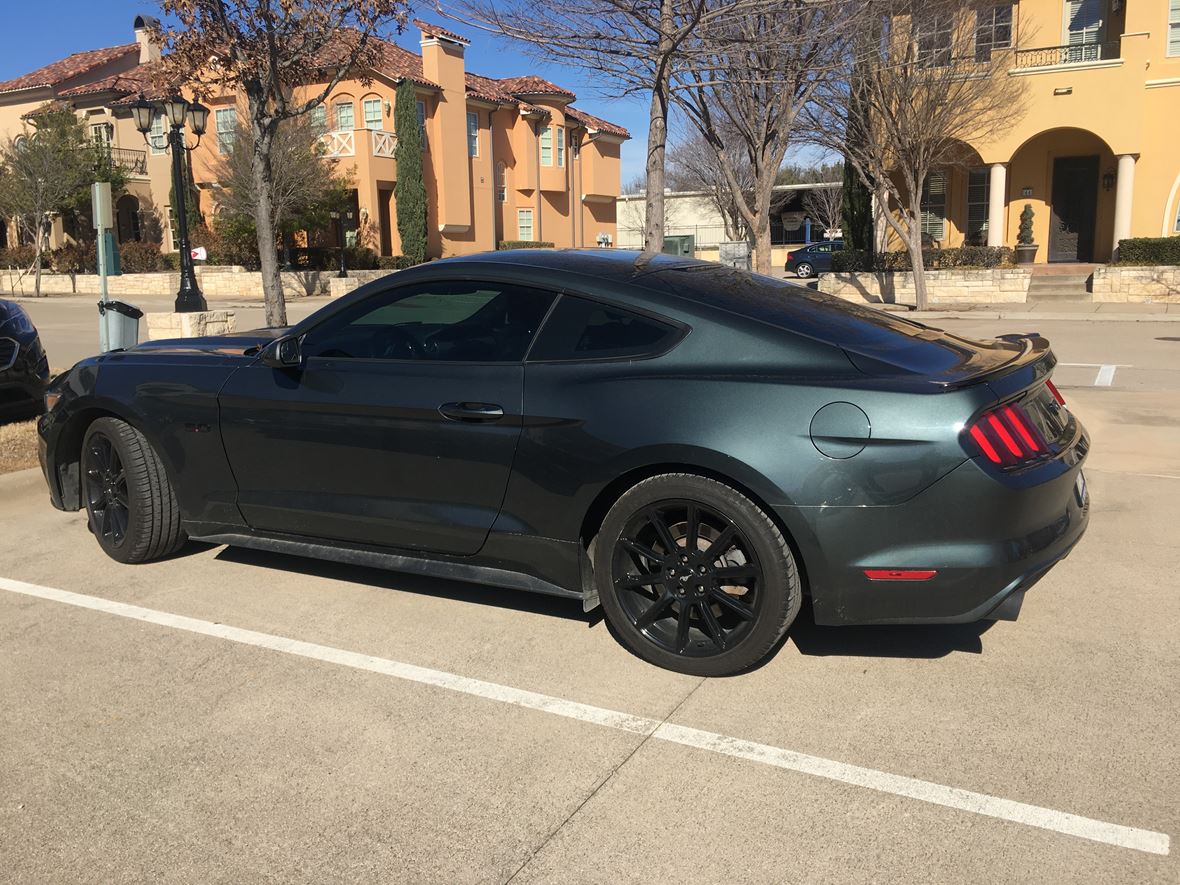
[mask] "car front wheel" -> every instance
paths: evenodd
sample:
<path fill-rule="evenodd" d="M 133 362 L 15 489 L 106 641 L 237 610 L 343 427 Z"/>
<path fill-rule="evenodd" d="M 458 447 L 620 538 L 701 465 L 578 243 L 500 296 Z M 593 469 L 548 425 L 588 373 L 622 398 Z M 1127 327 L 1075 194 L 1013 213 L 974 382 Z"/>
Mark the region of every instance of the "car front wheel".
<path fill-rule="evenodd" d="M 621 641 L 640 657 L 672 670 L 701 676 L 721 676 L 739 673 L 761 662 L 772 651 L 798 613 L 801 602 L 801 586 L 792 550 L 777 525 L 752 500 L 720 482 L 688 474 L 665 474 L 640 482 L 621 497 L 608 513 L 594 545 L 594 568 L 602 606 Z"/>
<path fill-rule="evenodd" d="M 82 446 L 82 483 L 90 529 L 101 547 L 111 558 L 124 563 L 140 563 L 171 555 L 185 543 L 186 537 L 180 523 L 180 513 L 173 489 L 159 458 L 142 434 L 130 425 L 116 418 L 104 417 L 93 422 L 87 430 Z"/>

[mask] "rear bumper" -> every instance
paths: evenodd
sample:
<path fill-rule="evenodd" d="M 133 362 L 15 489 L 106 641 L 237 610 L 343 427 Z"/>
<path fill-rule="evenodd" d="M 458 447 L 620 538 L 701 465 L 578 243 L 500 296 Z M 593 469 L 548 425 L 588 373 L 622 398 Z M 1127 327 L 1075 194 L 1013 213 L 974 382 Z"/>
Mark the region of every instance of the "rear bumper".
<path fill-rule="evenodd" d="M 815 550 L 802 550 L 817 624 L 884 624 L 963 623 L 986 619 L 1015 619 L 1026 592 L 1076 545 L 1089 523 L 1089 498 L 1082 499 L 1077 480 L 1086 446 L 1078 446 L 1073 458 L 1041 465 L 1033 471 L 1002 482 L 985 466 L 969 460 L 912 500 L 898 506 L 821 508 L 803 514 L 814 534 Z M 865 569 L 936 570 L 929 580 L 868 580 Z"/>

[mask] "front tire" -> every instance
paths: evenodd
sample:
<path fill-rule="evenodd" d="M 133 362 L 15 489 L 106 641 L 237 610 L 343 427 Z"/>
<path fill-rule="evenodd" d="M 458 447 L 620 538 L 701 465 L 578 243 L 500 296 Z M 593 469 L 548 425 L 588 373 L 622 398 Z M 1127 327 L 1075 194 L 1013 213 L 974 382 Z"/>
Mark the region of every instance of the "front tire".
<path fill-rule="evenodd" d="M 807 263 L 801 263 L 797 265 L 796 270 L 797 277 L 805 279 L 809 278 L 813 275 L 814 271 L 813 267 Z"/>
<path fill-rule="evenodd" d="M 721 676 L 739 673 L 763 661 L 780 640 L 801 609 L 801 585 L 791 548 L 776 524 L 746 496 L 718 481 L 687 474 L 664 474 L 640 482 L 621 497 L 607 514 L 594 546 L 594 572 L 605 613 L 623 644 L 642 658 L 670 670 L 701 676 Z"/>
<path fill-rule="evenodd" d="M 87 430 L 82 445 L 82 488 L 91 531 L 106 554 L 121 563 L 142 563 L 168 556 L 177 551 L 187 539 L 180 522 L 180 514 L 174 491 L 158 456 L 141 433 L 130 425 L 116 418 L 104 417 L 93 422 Z"/>

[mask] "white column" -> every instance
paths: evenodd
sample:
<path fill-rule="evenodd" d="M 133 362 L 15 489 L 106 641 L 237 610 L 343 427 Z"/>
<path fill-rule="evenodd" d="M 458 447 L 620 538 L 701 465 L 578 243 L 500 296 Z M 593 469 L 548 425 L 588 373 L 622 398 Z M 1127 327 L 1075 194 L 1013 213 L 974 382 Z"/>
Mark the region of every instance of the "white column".
<path fill-rule="evenodd" d="M 1114 216 L 1114 228 L 1112 248 L 1112 260 L 1117 260 L 1119 240 L 1131 237 L 1132 204 L 1135 163 L 1135 155 L 1123 154 L 1118 157 L 1116 194 Z"/>
<path fill-rule="evenodd" d="M 991 164 L 989 182 L 989 197 L 987 243 L 988 247 L 1000 247 L 1004 246 L 1006 197 L 1006 165 L 1002 163 Z"/>

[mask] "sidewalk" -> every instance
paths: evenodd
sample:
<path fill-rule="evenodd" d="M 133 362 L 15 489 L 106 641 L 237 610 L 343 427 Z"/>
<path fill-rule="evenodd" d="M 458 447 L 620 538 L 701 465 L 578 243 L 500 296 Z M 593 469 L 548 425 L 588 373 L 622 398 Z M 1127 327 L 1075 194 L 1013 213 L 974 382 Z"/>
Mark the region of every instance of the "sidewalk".
<path fill-rule="evenodd" d="M 908 310 L 903 306 L 885 305 L 884 309 L 921 321 L 939 319 L 967 318 L 976 319 L 1023 319 L 1031 316 L 1044 320 L 1121 322 L 1180 322 L 1180 304 L 1155 303 L 1076 302 L 1054 301 L 998 304 L 932 304 L 927 311 Z"/>

